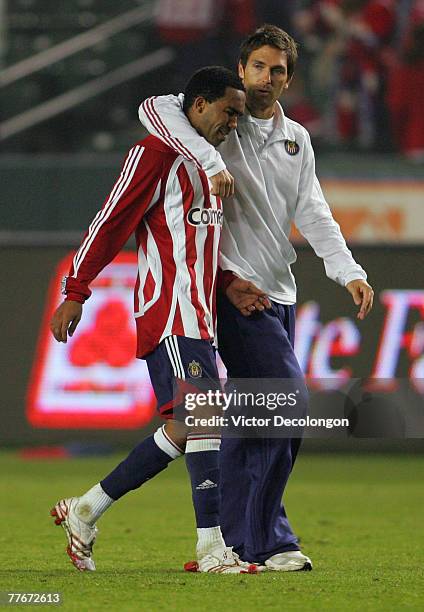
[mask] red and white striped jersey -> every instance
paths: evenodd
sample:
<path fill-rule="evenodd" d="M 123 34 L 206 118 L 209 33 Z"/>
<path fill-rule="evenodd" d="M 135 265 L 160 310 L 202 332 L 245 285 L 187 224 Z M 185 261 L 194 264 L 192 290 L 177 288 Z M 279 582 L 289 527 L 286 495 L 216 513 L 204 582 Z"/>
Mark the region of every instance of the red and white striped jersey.
<path fill-rule="evenodd" d="M 154 350 L 163 339 L 172 334 L 198 339 L 213 340 L 215 331 L 216 315 L 215 299 L 218 250 L 223 216 L 221 200 L 211 195 L 206 175 L 196 164 L 184 158 L 154 136 L 150 136 L 135 145 L 127 155 L 121 173 L 105 203 L 92 222 L 74 259 L 64 290 L 68 299 L 82 302 L 92 294 L 88 285 L 115 256 L 125 244 L 131 234 L 135 231 L 138 254 L 138 273 L 135 285 L 134 301 L 137 330 L 137 356 L 142 357 Z"/>

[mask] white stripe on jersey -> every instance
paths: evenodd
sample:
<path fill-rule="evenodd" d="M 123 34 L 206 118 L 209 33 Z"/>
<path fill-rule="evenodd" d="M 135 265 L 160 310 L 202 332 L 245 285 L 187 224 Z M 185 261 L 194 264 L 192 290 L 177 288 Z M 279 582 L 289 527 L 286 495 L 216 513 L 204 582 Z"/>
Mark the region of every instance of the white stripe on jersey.
<path fill-rule="evenodd" d="M 135 317 L 144 315 L 144 285 L 149 271 L 147 259 L 145 255 L 141 244 L 140 244 L 137 255 L 138 263 L 139 285 L 138 298 L 139 306 L 137 312 L 135 312 Z"/>
<path fill-rule="evenodd" d="M 140 282 L 138 294 L 139 306 L 138 312 L 134 313 L 136 318 L 145 314 L 150 307 L 159 299 L 161 293 L 163 277 L 162 272 L 162 262 L 160 256 L 159 250 L 153 236 L 149 226 L 146 220 L 143 221 L 148 234 L 147 241 L 147 259 L 141 244 L 138 250 L 138 266 Z M 155 282 L 155 289 L 152 297 L 145 305 L 144 300 L 144 287 L 149 269 Z"/>
<path fill-rule="evenodd" d="M 161 191 L 161 189 L 162 179 L 160 179 L 155 190 L 155 192 L 151 201 L 144 213 L 145 216 L 149 210 L 156 204 L 159 199 Z"/>
<path fill-rule="evenodd" d="M 161 341 L 172 333 L 172 328 L 175 316 L 179 285 L 177 272 L 176 274 L 173 289 L 172 300 L 167 322 L 159 342 Z M 174 162 L 169 173 L 165 191 L 164 202 L 164 211 L 165 209 L 165 204 L 168 198 L 170 198 L 173 191 L 175 192 L 175 183 L 179 183 L 176 179 L 176 172 L 182 160 L 182 157 L 178 156 Z M 171 233 L 171 227 L 169 227 L 169 220 L 167 219 L 168 228 Z M 174 261 L 175 259 L 175 243 L 174 245 Z"/>
<path fill-rule="evenodd" d="M 218 262 L 219 246 L 221 234 L 221 228 L 214 227 L 214 233 L 213 256 L 213 269 L 214 273 L 212 278 L 211 289 L 209 297 L 209 303 L 210 307 L 208 311 L 210 314 L 211 318 L 213 317 L 213 313 L 212 306 L 214 302 L 214 290 L 215 280 L 217 273 Z M 211 194 L 210 197 L 212 208 L 218 208 L 218 204 L 216 196 Z M 211 322 L 212 335 L 216 334 L 215 325 L 215 321 L 212 318 Z M 217 345 L 217 338 L 214 339 Z M 221 204 L 221 210 L 222 208 L 222 202 Z"/>
<path fill-rule="evenodd" d="M 210 296 L 205 297 L 204 286 L 204 255 L 205 243 L 208 236 L 208 231 L 196 231 L 195 242 L 197 255 L 195 265 L 196 284 L 198 293 L 199 301 L 205 313 L 205 320 L 210 336 L 214 336 L 212 321 L 211 303 L 207 304 Z M 198 207 L 203 208 L 204 204 L 203 187 L 198 172 L 192 172 L 193 165 L 184 161 L 191 182 L 193 186 L 194 192 L 197 197 L 193 202 L 192 207 Z"/>
<path fill-rule="evenodd" d="M 96 216 L 89 228 L 88 234 L 74 258 L 74 272 L 73 276 L 76 277 L 79 268 L 86 254 L 97 234 L 100 228 L 110 215 L 118 202 L 120 198 L 127 188 L 133 177 L 139 162 L 144 151 L 144 147 L 137 146 L 130 151 L 126 162 L 119 178 L 106 203 Z"/>
<path fill-rule="evenodd" d="M 139 282 L 140 282 L 138 295 L 139 307 L 138 311 L 134 313 L 135 317 L 141 316 L 156 302 L 160 295 L 160 291 L 162 286 L 162 265 L 159 251 L 153 237 L 149 226 L 146 220 L 143 221 L 148 233 L 147 248 L 147 260 L 141 245 L 138 250 L 138 260 Z M 148 272 L 150 267 L 155 283 L 155 289 L 151 300 L 145 306 L 144 301 L 144 286 Z M 161 191 L 161 179 L 159 181 L 151 202 L 147 208 L 145 214 L 156 204 L 159 199 Z M 149 238 L 153 245 L 149 244 Z M 153 254 L 149 254 L 151 250 Z"/>
<path fill-rule="evenodd" d="M 201 338 L 199 327 L 198 317 L 196 309 L 193 305 L 191 295 L 191 286 L 192 282 L 187 263 L 187 253 L 186 248 L 187 242 L 185 230 L 185 224 L 184 209 L 182 205 L 175 206 L 175 202 L 171 202 L 167 213 L 167 203 L 165 199 L 165 215 L 170 217 L 171 223 L 168 223 L 170 227 L 174 226 L 174 232 L 171 232 L 174 246 L 174 260 L 177 267 L 177 275 L 179 276 L 178 299 L 183 327 L 186 332 L 190 330 L 196 334 L 196 337 Z M 204 203 L 204 199 L 202 186 L 199 179 L 200 191 L 194 185 L 193 178 L 198 179 L 198 172 L 193 165 L 187 164 L 189 181 L 194 187 L 194 197 L 192 207 L 198 206 L 203 209 Z M 177 185 L 179 190 L 178 197 L 179 202 L 183 202 L 183 197 L 179 181 L 176 176 L 174 180 Z M 203 263 L 203 251 L 195 256 L 201 257 Z M 185 164 L 187 160 L 183 159 L 181 163 Z M 193 327 L 193 321 L 197 322 Z M 196 236 L 200 232 L 196 231 Z"/>
<path fill-rule="evenodd" d="M 164 210 L 173 245 L 173 257 L 176 268 L 171 307 L 166 325 L 160 340 L 171 334 L 177 306 L 177 299 L 179 304 L 184 332 L 194 338 L 201 339 L 196 309 L 191 302 L 191 280 L 186 261 L 186 238 L 184 217 L 183 198 L 180 184 L 176 173 L 180 165 L 184 160 L 180 155 L 175 161 L 170 171 L 167 182 L 164 203 Z"/>

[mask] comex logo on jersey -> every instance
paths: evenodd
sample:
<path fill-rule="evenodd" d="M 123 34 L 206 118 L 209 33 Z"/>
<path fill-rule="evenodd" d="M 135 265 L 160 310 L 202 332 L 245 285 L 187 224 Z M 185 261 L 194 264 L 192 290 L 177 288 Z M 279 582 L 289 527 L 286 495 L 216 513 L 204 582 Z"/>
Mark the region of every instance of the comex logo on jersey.
<path fill-rule="evenodd" d="M 199 226 L 218 225 L 222 226 L 223 220 L 223 211 L 216 209 L 210 209 L 197 207 L 192 209 L 188 212 L 187 219 L 189 224 L 193 226 Z"/>

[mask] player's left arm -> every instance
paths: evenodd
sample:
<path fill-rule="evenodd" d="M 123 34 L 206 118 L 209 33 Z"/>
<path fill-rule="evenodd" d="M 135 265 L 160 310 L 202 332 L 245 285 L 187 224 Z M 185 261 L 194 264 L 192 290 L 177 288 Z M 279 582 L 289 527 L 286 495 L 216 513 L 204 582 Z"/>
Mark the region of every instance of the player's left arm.
<path fill-rule="evenodd" d="M 362 279 L 358 279 L 350 281 L 346 284 L 346 288 L 352 296 L 354 303 L 360 308 L 357 314 L 357 319 L 363 320 L 368 315 L 371 310 L 373 305 L 374 291 L 367 281 Z"/>
<path fill-rule="evenodd" d="M 168 95 L 149 97 L 140 104 L 138 113 L 140 121 L 150 133 L 160 139 L 177 153 L 183 156 L 203 169 L 208 177 L 212 176 L 226 169 L 226 165 L 216 148 L 197 132 L 188 119 L 183 110 L 184 94 L 178 96 Z"/>
<path fill-rule="evenodd" d="M 204 170 L 212 185 L 212 194 L 222 197 L 228 197 L 234 195 L 234 178 L 228 171 L 220 154 L 205 138 L 200 135 L 190 123 L 183 110 L 184 94 L 178 96 L 170 95 L 149 97 L 141 103 L 139 109 L 139 118 L 144 127 L 153 135 L 160 139 L 178 153 L 193 162 Z"/>
<path fill-rule="evenodd" d="M 355 305 L 360 306 L 357 317 L 363 320 L 371 310 L 373 303 L 373 291 L 367 280 L 367 275 L 364 269 L 356 262 L 347 246 L 339 225 L 334 219 L 329 206 L 325 199 L 319 182 L 315 173 L 315 159 L 309 135 L 305 130 L 305 138 L 302 167 L 299 185 L 298 198 L 294 222 L 301 233 L 311 245 L 318 256 L 323 259 L 327 276 L 348 290 L 351 294 Z"/>

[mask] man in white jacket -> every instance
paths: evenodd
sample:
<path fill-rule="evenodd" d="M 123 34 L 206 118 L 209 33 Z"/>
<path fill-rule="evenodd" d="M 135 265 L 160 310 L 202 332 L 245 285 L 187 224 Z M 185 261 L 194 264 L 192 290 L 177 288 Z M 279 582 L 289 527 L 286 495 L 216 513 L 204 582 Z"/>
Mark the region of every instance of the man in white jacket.
<path fill-rule="evenodd" d="M 292 221 L 324 262 L 327 276 L 346 288 L 359 308 L 358 317 L 361 321 L 372 308 L 373 292 L 366 280 L 366 273 L 354 260 L 332 215 L 315 174 L 315 159 L 308 132 L 299 124 L 286 117 L 278 100 L 290 84 L 297 57 L 296 43 L 288 34 L 275 26 L 265 25 L 246 39 L 241 47 L 239 74 L 246 88 L 246 114 L 239 120 L 238 127 L 216 150 L 192 128 L 183 112 L 184 96 L 167 96 L 146 99 L 139 108 L 140 119 L 149 131 L 202 167 L 211 181 L 217 194 L 228 197 L 224 205 L 224 225 L 221 243 L 220 264 L 225 279 L 218 302 L 218 346 L 230 378 L 273 378 L 301 380 L 303 376 L 293 351 L 296 292 L 295 280 L 290 267 L 297 257 L 289 239 Z M 300 550 L 297 539 L 289 524 L 281 499 L 300 444 L 300 439 L 269 439 L 225 439 L 221 447 L 222 527 L 226 540 L 243 559 L 262 563 L 271 570 L 290 571 L 312 568 L 312 562 Z M 238 289 L 242 279 L 250 281 L 267 293 L 271 301 L 271 308 L 255 309 L 252 305 L 241 314 Z M 233 512 L 236 507 L 246 509 L 243 515 Z"/>

